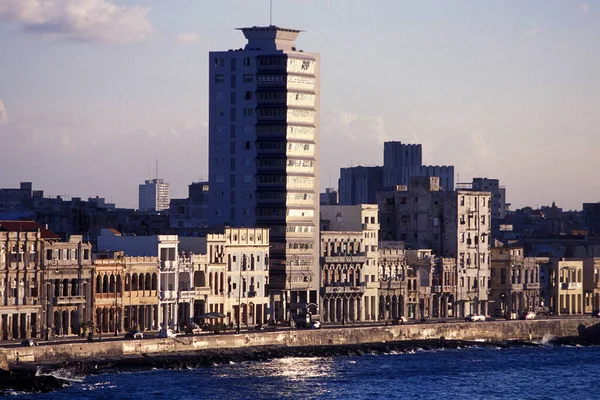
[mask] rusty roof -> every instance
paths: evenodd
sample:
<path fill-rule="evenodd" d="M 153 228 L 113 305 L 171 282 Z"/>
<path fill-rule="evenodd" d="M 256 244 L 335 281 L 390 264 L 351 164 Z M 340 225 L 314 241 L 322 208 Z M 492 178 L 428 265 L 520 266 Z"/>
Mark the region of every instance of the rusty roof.
<path fill-rule="evenodd" d="M 38 223 L 34 221 L 21 221 L 17 220 L 7 221 L 0 220 L 0 231 L 11 232 L 36 232 L 39 230 L 41 233 L 41 238 L 46 239 L 60 239 L 60 236 L 49 230 L 45 227 Z"/>

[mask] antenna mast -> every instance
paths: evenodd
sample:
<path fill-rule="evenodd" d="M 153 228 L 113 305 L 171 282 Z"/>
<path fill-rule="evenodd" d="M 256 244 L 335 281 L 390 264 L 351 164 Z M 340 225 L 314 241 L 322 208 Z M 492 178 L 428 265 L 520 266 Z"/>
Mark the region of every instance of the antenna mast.
<path fill-rule="evenodd" d="M 156 179 L 158 179 L 158 158 L 156 158 Z"/>
<path fill-rule="evenodd" d="M 273 3 L 272 0 L 270 0 L 270 26 L 272 26 L 272 15 L 273 11 L 272 4 Z"/>

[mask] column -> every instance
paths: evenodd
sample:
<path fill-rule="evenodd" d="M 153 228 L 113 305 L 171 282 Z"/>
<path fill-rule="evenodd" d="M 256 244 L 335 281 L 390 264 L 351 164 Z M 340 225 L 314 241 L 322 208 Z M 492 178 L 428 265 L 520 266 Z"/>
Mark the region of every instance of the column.
<path fill-rule="evenodd" d="M 357 306 L 358 320 L 362 322 L 363 321 L 365 321 L 364 310 L 362 306 L 362 299 L 358 298 L 360 299 L 357 299 Z"/>

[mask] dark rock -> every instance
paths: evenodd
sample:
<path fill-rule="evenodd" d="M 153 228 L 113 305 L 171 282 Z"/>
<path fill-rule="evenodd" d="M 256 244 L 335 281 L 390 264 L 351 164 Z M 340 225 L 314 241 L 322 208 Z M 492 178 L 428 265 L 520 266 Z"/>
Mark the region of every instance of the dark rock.
<path fill-rule="evenodd" d="M 18 392 L 39 393 L 47 393 L 64 387 L 69 385 L 69 382 L 49 375 L 36 375 L 36 371 L 24 370 L 12 370 L 8 371 L 0 369 L 0 393 L 6 393 L 12 391 Z"/>

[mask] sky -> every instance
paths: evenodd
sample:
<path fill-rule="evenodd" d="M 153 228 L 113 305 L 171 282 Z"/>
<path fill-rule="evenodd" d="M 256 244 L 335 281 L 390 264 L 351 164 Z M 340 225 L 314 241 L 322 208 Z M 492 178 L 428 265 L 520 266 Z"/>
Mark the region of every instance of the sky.
<path fill-rule="evenodd" d="M 470 182 L 472 177 L 497 178 L 507 189 L 507 199 L 514 208 L 555 204 L 566 209 L 580 209 L 583 202 L 600 202 L 600 160 L 600 3 L 591 1 L 547 0 L 466 1 L 320 0 L 273 0 L 273 25 L 304 30 L 297 40 L 298 48 L 321 55 L 321 188 L 336 187 L 340 167 L 383 164 L 383 142 L 422 143 L 424 164 L 455 166 L 458 182 Z M 171 198 L 186 197 L 189 182 L 208 179 L 208 51 L 243 47 L 246 39 L 234 28 L 269 24 L 269 0 L 0 0 L 0 187 L 18 187 L 20 181 L 31 181 L 48 196 L 82 197 L 101 196 L 121 207 L 137 207 L 138 185 L 157 174 L 171 185 Z"/>

